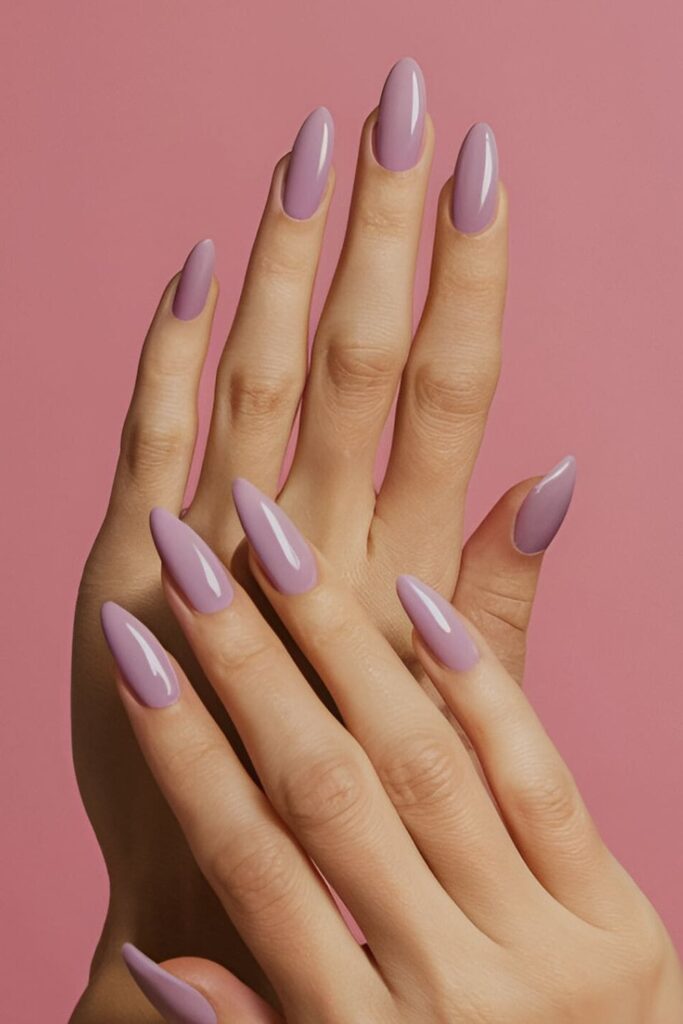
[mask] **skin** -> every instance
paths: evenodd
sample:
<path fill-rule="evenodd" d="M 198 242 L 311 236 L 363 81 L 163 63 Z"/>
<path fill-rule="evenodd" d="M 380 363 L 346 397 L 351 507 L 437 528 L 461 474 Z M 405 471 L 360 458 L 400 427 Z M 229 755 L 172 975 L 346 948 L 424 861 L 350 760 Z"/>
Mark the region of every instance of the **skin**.
<path fill-rule="evenodd" d="M 445 594 L 478 626 L 491 648 L 516 679 L 521 681 L 527 627 L 542 557 L 520 555 L 511 542 L 514 514 L 538 476 L 512 487 L 463 546 L 463 505 L 499 373 L 501 328 L 507 272 L 507 195 L 501 183 L 496 218 L 485 231 L 469 236 L 455 230 L 448 212 L 453 179 L 444 184 L 439 199 L 429 292 L 415 337 L 411 338 L 412 286 L 434 138 L 433 124 L 427 115 L 422 158 L 412 170 L 391 173 L 376 162 L 371 143 L 376 108 L 363 125 L 348 228 L 336 272 L 316 331 L 311 368 L 307 374 L 306 342 L 311 294 L 335 179 L 332 169 L 320 209 L 309 220 L 294 220 L 283 211 L 280 196 L 289 154 L 276 165 L 236 313 L 218 369 L 211 425 L 198 483 L 186 517 L 241 580 L 268 616 L 246 564 L 243 537 L 230 495 L 231 480 L 243 474 L 282 505 L 348 582 L 372 621 L 447 719 L 451 712 L 415 657 L 392 584 L 398 571 L 414 573 Z M 72 1019 L 76 1023 L 156 1020 L 140 1002 L 120 961 L 120 943 L 131 940 L 159 961 L 184 948 L 233 967 L 257 992 L 270 993 L 270 981 L 236 931 L 226 925 L 223 909 L 203 877 L 145 765 L 111 684 L 111 662 L 97 621 L 102 600 L 115 599 L 143 620 L 192 674 L 197 691 L 221 728 L 241 746 L 162 597 L 157 559 L 146 525 L 153 504 L 180 513 L 196 441 L 197 391 L 218 296 L 215 278 L 202 314 L 190 321 L 177 320 L 171 312 L 178 274 L 165 289 L 144 344 L 108 508 L 83 572 L 74 623 L 72 692 L 74 759 L 81 793 L 104 856 L 110 880 L 110 903 L 86 990 Z M 378 438 L 400 383 L 394 450 L 379 494 L 373 485 L 373 465 Z M 292 471 L 278 494 L 280 467 L 296 410 L 303 394 L 301 429 Z"/>
<path fill-rule="evenodd" d="M 491 792 L 485 788 L 456 732 L 420 688 L 364 607 L 318 551 L 318 581 L 308 592 L 290 597 L 276 591 L 253 556 L 251 569 L 264 593 L 333 696 L 347 728 L 326 709 L 244 590 L 238 588 L 230 607 L 206 616 L 193 610 L 168 576 L 163 578 L 168 604 L 203 669 L 238 730 L 264 789 L 255 784 L 178 665 L 180 699 L 165 709 L 143 707 L 118 677 L 118 692 L 145 757 L 208 881 L 274 986 L 275 1000 L 263 1001 L 222 967 L 195 959 L 172 960 L 163 966 L 206 996 L 220 1024 L 319 1022 L 520 1024 L 676 1024 L 683 1012 L 683 974 L 671 941 L 654 909 L 604 844 L 569 771 L 518 685 L 471 623 L 466 624 L 482 657 L 469 671 L 456 672 L 439 663 L 417 636 L 415 655 L 476 749 Z M 368 939 L 360 947 L 346 929 L 309 857 L 341 895 Z"/>

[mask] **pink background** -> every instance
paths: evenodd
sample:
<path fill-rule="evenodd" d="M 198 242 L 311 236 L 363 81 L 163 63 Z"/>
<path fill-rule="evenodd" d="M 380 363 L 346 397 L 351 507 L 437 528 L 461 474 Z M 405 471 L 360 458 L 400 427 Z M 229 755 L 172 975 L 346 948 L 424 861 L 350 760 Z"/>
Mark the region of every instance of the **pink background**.
<path fill-rule="evenodd" d="M 495 128 L 512 211 L 510 284 L 503 377 L 472 491 L 471 525 L 514 480 L 549 467 L 568 450 L 578 456 L 579 481 L 573 509 L 547 563 L 534 624 L 527 687 L 569 762 L 609 843 L 659 909 L 680 946 L 683 942 L 683 826 L 680 816 L 682 691 L 680 671 L 682 463 L 680 447 L 683 364 L 680 324 L 683 143 L 680 130 L 682 20 L 680 2 L 591 2 L 406 0 L 169 3 L 164 0 L 25 2 L 5 5 L 1 61 L 4 134 L 2 177 L 2 435 L 4 440 L 2 802 L 2 959 L 11 983 L 3 985 L 3 1019 L 12 1024 L 65 1020 L 83 985 L 106 903 L 105 874 L 72 778 L 69 741 L 69 652 L 72 606 L 82 563 L 103 511 L 141 340 L 161 289 L 196 240 L 210 233 L 216 239 L 222 288 L 211 367 L 224 337 L 274 161 L 287 150 L 302 118 L 318 103 L 328 104 L 336 120 L 338 179 L 316 310 L 340 243 L 361 121 L 376 103 L 385 73 L 397 58 L 410 53 L 423 65 L 438 137 L 417 299 L 423 296 L 435 195 L 450 171 L 462 136 L 472 120 L 487 119 Z"/>

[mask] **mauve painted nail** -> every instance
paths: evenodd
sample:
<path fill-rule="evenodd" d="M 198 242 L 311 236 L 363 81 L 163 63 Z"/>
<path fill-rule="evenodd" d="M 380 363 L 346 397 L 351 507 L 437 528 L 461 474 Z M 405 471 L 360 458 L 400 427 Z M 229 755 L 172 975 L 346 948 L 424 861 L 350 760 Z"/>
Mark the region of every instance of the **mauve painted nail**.
<path fill-rule="evenodd" d="M 313 552 L 298 530 L 278 505 L 245 479 L 239 478 L 233 482 L 232 492 L 237 511 L 248 540 L 274 587 L 284 594 L 299 594 L 311 589 L 317 581 L 317 567 Z"/>
<path fill-rule="evenodd" d="M 322 105 L 311 112 L 301 126 L 294 142 L 286 172 L 282 200 L 285 211 L 289 216 L 298 219 L 307 219 L 315 213 L 324 194 L 333 153 L 334 139 L 334 123 L 329 110 Z"/>
<path fill-rule="evenodd" d="M 576 460 L 571 454 L 563 459 L 528 493 L 518 511 L 515 522 L 513 538 L 516 549 L 525 554 L 535 554 L 545 550 L 556 535 L 565 517 L 571 501 L 576 481 Z"/>
<path fill-rule="evenodd" d="M 374 133 L 374 150 L 378 161 L 389 170 L 400 171 L 412 168 L 418 161 L 421 151 L 426 108 L 424 76 L 420 67 L 413 58 L 403 58 L 393 66 L 383 86 Z"/>
<path fill-rule="evenodd" d="M 452 199 L 452 220 L 457 229 L 465 233 L 476 233 L 486 228 L 493 219 L 497 208 L 498 186 L 498 155 L 494 132 L 488 124 L 479 122 L 473 125 L 469 130 L 461 146 L 455 166 Z"/>
<path fill-rule="evenodd" d="M 403 607 L 418 633 L 431 651 L 446 667 L 459 671 L 470 670 L 479 660 L 479 653 L 477 647 L 465 626 L 450 603 L 432 588 L 411 575 L 400 575 L 397 580 L 397 592 Z"/>
<path fill-rule="evenodd" d="M 199 991 L 161 967 L 129 942 L 122 946 L 121 955 L 132 977 L 147 999 L 169 1024 L 217 1024 L 217 1015 L 210 1003 Z"/>
<path fill-rule="evenodd" d="M 164 565 L 193 608 L 200 613 L 209 614 L 226 608 L 233 599 L 234 591 L 225 567 L 203 539 L 185 523 L 164 508 L 155 507 L 150 514 L 150 527 L 155 544 Z"/>
<path fill-rule="evenodd" d="M 162 708 L 172 704 L 179 698 L 179 688 L 175 673 L 165 651 L 151 632 L 145 625 L 118 604 L 108 601 L 103 604 L 101 610 L 101 623 L 106 640 L 123 678 L 140 702 L 148 707 Z"/>
<path fill-rule="evenodd" d="M 173 301 L 173 315 L 180 320 L 191 320 L 200 314 L 204 308 L 212 280 L 215 262 L 215 248 L 212 239 L 206 239 L 196 244 L 189 254 L 184 264 Z"/>

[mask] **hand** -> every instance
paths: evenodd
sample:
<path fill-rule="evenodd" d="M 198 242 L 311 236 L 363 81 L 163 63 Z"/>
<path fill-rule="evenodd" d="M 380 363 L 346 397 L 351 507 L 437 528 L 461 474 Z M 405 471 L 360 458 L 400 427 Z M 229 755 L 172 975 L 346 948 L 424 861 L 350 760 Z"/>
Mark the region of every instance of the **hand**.
<path fill-rule="evenodd" d="M 398 63 L 363 128 L 347 235 L 317 331 L 308 375 L 306 348 L 311 293 L 333 187 L 331 117 L 320 107 L 305 121 L 290 154 L 277 163 L 235 317 L 217 374 L 213 416 L 197 489 L 186 516 L 253 593 L 237 549 L 243 536 L 229 493 L 230 480 L 245 473 L 271 496 L 276 495 L 284 453 L 301 394 L 301 427 L 291 473 L 278 498 L 348 581 L 380 630 L 447 714 L 448 710 L 413 658 L 407 625 L 396 605 L 392 581 L 400 568 L 408 568 L 448 595 L 480 628 L 502 661 L 521 679 L 526 629 L 543 550 L 559 526 L 571 496 L 574 466 L 568 458 L 541 482 L 529 479 L 508 492 L 462 548 L 462 523 L 466 492 L 498 375 L 500 333 L 506 277 L 507 198 L 497 178 L 496 146 L 491 130 L 481 124 L 470 131 L 460 152 L 456 176 L 440 192 L 429 294 L 412 344 L 412 285 L 434 137 L 419 69 L 410 61 Z M 73 657 L 73 726 L 75 763 L 83 799 L 104 854 L 111 883 L 109 912 L 78 1021 L 85 1022 L 94 991 L 121 991 L 118 950 L 123 937 L 132 935 L 161 959 L 180 943 L 219 960 L 230 957 L 257 988 L 266 983 L 248 953 L 226 929 L 221 909 L 200 874 L 142 761 L 111 688 L 109 661 L 96 619 L 105 596 L 123 602 L 149 625 L 190 672 L 221 726 L 228 730 L 228 720 L 212 696 L 162 599 L 156 558 L 146 527 L 150 507 L 160 504 L 180 513 L 195 445 L 198 385 L 217 299 L 212 242 L 200 242 L 165 290 L 144 344 L 135 390 L 124 427 L 111 500 L 83 574 L 76 615 Z M 376 496 L 372 471 L 376 447 L 400 380 L 394 447 L 381 489 Z M 421 98 L 415 123 L 410 119 L 412 90 Z"/>
<path fill-rule="evenodd" d="M 412 576 L 399 576 L 398 595 L 416 630 L 415 653 L 478 753 L 495 805 L 457 735 L 420 688 L 350 590 L 275 504 L 245 481 L 237 481 L 234 497 L 250 543 L 252 570 L 268 600 L 323 680 L 346 726 L 327 711 L 248 597 L 196 533 L 163 509 L 152 513 L 152 530 L 164 564 L 164 585 L 169 606 L 245 744 L 263 790 L 250 777 L 177 664 L 144 626 L 117 604 L 103 606 L 103 626 L 118 668 L 118 690 L 142 750 L 205 875 L 272 982 L 278 1002 L 272 1007 L 221 966 L 183 958 L 159 967 L 132 945 L 123 955 L 141 989 L 167 1020 L 190 1024 L 253 1024 L 320 1021 L 408 1024 L 436 1021 L 483 1024 L 677 1024 L 683 1013 L 683 974 L 668 935 L 653 908 L 605 846 L 564 763 L 519 688 L 478 632 L 437 592 Z M 367 939 L 366 949 L 357 943 L 344 925 L 315 867 L 344 899 Z"/>

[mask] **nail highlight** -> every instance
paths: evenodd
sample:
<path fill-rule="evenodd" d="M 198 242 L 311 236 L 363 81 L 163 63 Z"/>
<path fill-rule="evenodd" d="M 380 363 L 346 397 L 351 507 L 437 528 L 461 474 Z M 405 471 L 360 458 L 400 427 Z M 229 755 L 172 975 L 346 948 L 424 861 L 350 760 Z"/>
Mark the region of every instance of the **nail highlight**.
<path fill-rule="evenodd" d="M 286 172 L 282 201 L 286 214 L 297 219 L 307 219 L 316 211 L 324 194 L 333 153 L 334 139 L 334 123 L 330 112 L 323 105 L 311 112 L 301 126 L 294 142 Z"/>
<path fill-rule="evenodd" d="M 234 481 L 232 489 L 233 497 L 240 520 L 250 543 L 274 587 L 284 594 L 299 594 L 311 589 L 317 581 L 317 568 L 314 554 L 306 541 L 282 509 L 247 480 L 239 478 Z"/>
<path fill-rule="evenodd" d="M 388 170 L 400 171 L 412 168 L 418 161 L 421 152 L 426 106 L 424 77 L 420 67 L 413 58 L 402 58 L 393 66 L 386 79 L 381 93 L 373 143 L 377 160 Z"/>
<path fill-rule="evenodd" d="M 185 523 L 164 508 L 155 507 L 150 514 L 150 528 L 156 547 L 164 565 L 193 608 L 200 613 L 209 614 L 227 608 L 234 597 L 234 590 L 225 567 L 204 540 Z"/>
<path fill-rule="evenodd" d="M 206 239 L 196 244 L 189 254 L 183 267 L 174 298 L 172 310 L 175 317 L 185 321 L 193 319 L 201 313 L 205 305 L 213 276 L 215 261 L 215 248 L 212 239 Z"/>
<path fill-rule="evenodd" d="M 513 540 L 515 547 L 523 554 L 535 554 L 545 550 L 556 535 L 564 519 L 572 499 L 576 478 L 576 460 L 571 454 L 563 459 L 528 493 L 518 511 L 514 525 Z"/>
<path fill-rule="evenodd" d="M 494 132 L 488 124 L 480 122 L 470 128 L 460 148 L 454 171 L 451 214 L 454 225 L 460 231 L 466 233 L 476 233 L 488 226 L 495 216 L 498 196 L 498 155 Z"/>
<path fill-rule="evenodd" d="M 436 657 L 448 668 L 459 671 L 467 671 L 475 665 L 480 657 L 477 647 L 464 624 L 450 603 L 443 598 L 439 593 L 412 575 L 400 575 L 397 580 L 397 592 L 402 605 L 418 633 Z"/>
<path fill-rule="evenodd" d="M 122 946 L 121 955 L 133 979 L 149 1001 L 169 1024 L 217 1024 L 217 1015 L 210 1003 L 199 991 L 161 967 L 129 942 Z"/>
<path fill-rule="evenodd" d="M 118 604 L 108 601 L 103 604 L 101 610 L 101 623 L 106 640 L 123 678 L 131 690 L 141 703 L 149 707 L 162 708 L 172 704 L 179 698 L 179 688 L 176 675 L 165 651 L 151 632 L 145 625 Z"/>

